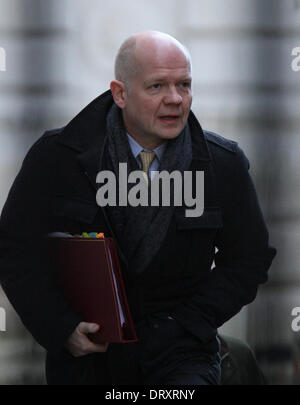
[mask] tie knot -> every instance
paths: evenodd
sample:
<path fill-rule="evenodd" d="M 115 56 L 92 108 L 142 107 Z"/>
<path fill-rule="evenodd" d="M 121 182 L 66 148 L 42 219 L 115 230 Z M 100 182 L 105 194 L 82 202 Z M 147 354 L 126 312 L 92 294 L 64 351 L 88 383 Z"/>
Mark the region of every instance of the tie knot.
<path fill-rule="evenodd" d="M 148 171 L 150 166 L 156 155 L 155 152 L 147 152 L 143 151 L 142 153 L 141 151 L 139 155 L 142 163 L 142 169 L 148 176 Z"/>

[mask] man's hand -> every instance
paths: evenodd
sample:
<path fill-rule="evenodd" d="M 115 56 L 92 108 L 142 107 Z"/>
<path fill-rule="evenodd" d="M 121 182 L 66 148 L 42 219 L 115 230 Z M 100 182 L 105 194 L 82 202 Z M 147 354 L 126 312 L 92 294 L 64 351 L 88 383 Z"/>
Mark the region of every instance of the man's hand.
<path fill-rule="evenodd" d="M 100 326 L 94 323 L 81 322 L 70 336 L 65 345 L 67 349 L 74 357 L 78 357 L 83 356 L 90 353 L 99 352 L 106 352 L 109 343 L 97 344 L 94 343 L 85 335 L 97 332 Z"/>

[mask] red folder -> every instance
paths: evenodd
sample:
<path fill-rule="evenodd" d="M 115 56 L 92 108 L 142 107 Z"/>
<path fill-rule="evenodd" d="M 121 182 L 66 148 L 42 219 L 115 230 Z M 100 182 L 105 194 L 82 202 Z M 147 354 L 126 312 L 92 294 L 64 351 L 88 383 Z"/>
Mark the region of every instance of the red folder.
<path fill-rule="evenodd" d="M 55 272 L 64 294 L 71 306 L 82 316 L 84 321 L 100 324 L 99 332 L 92 334 L 88 337 L 96 343 L 113 342 L 123 343 L 136 341 L 137 339 L 127 299 L 114 240 L 109 238 L 50 237 L 50 250 Z"/>

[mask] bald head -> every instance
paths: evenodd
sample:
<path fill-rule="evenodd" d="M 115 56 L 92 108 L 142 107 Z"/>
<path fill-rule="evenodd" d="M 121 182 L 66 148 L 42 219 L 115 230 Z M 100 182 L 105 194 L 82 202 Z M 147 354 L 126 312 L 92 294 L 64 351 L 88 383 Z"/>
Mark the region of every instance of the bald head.
<path fill-rule="evenodd" d="M 115 62 L 115 76 L 116 80 L 122 81 L 128 89 L 130 86 L 130 82 L 140 71 L 142 63 L 143 62 L 154 55 L 161 57 L 170 49 L 174 49 L 183 54 L 191 67 L 191 59 L 188 51 L 178 40 L 167 34 L 156 31 L 146 31 L 132 35 L 124 41 L 119 50 Z"/>
<path fill-rule="evenodd" d="M 148 31 L 132 35 L 123 43 L 117 56 L 115 70 L 116 80 L 111 81 L 110 88 L 115 103 L 122 111 L 122 117 L 126 131 L 144 148 L 153 149 L 166 140 L 174 139 L 181 133 L 187 122 L 192 102 L 192 87 L 191 66 L 189 53 L 183 45 L 174 38 L 166 34 L 154 31 Z"/>

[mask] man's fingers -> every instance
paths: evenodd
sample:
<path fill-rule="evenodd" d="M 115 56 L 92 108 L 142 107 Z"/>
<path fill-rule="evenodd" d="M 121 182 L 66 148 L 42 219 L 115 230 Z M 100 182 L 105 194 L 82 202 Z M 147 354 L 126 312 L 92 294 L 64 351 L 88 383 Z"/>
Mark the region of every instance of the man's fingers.
<path fill-rule="evenodd" d="M 78 325 L 77 329 L 79 342 L 78 340 L 78 342 L 80 353 L 80 355 L 83 355 L 91 353 L 98 352 L 102 353 L 106 351 L 108 347 L 108 343 L 98 344 L 100 343 L 97 344 L 93 342 L 89 339 L 88 335 L 97 332 L 100 328 L 99 324 L 94 323 L 82 322 Z"/>
<path fill-rule="evenodd" d="M 98 352 L 102 353 L 106 351 L 108 347 L 108 343 L 98 344 L 94 343 L 89 339 L 88 335 L 97 332 L 100 328 L 99 324 L 85 322 L 81 322 L 76 328 L 66 343 L 66 347 L 73 356 L 77 357 L 85 355 L 91 353 Z"/>
<path fill-rule="evenodd" d="M 94 323 L 81 322 L 78 326 L 77 328 L 78 332 L 85 334 L 94 333 L 99 330 L 99 325 Z"/>

